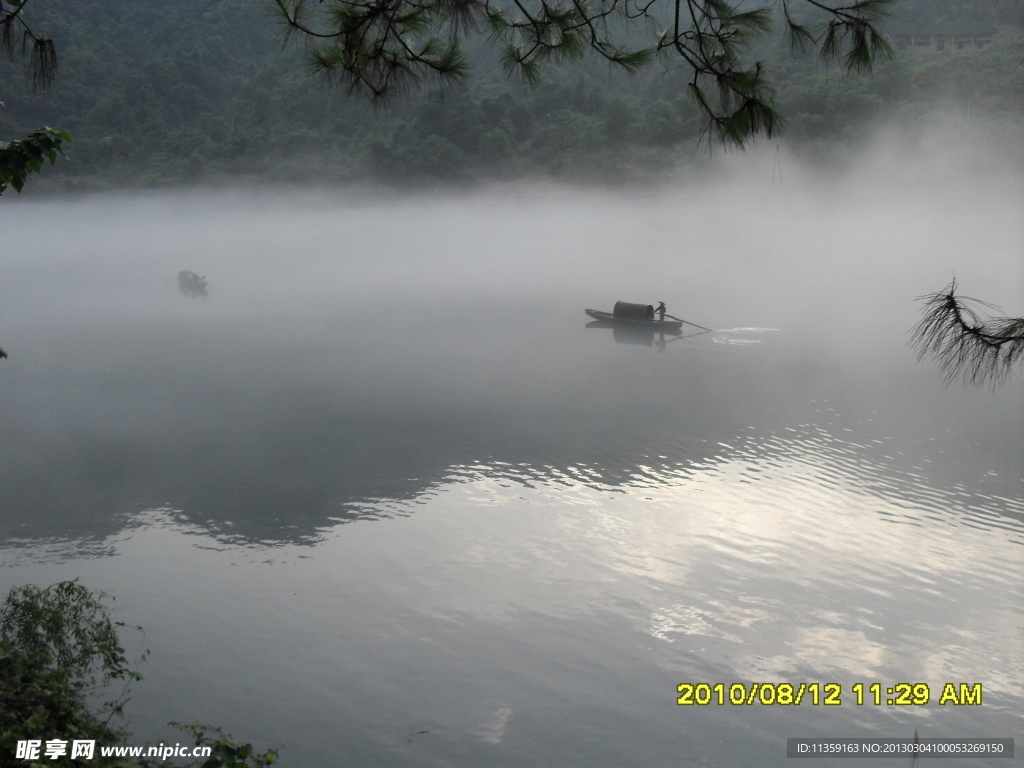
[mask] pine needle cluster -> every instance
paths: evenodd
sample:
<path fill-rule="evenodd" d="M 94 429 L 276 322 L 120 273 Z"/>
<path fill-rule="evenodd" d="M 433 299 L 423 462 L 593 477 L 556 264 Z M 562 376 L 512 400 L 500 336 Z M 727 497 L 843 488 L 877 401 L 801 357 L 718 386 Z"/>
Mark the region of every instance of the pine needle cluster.
<path fill-rule="evenodd" d="M 364 93 L 376 104 L 428 82 L 440 87 L 464 83 L 469 71 L 463 40 L 468 33 L 486 33 L 500 51 L 500 60 L 508 74 L 516 74 L 527 84 L 537 84 L 544 65 L 550 62 L 575 62 L 590 54 L 623 71 L 634 72 L 658 60 L 682 64 L 690 74 L 688 93 L 703 115 L 705 135 L 723 144 L 742 147 L 758 136 L 774 137 L 784 129 L 784 121 L 772 105 L 773 91 L 763 62 L 746 60 L 754 43 L 781 21 L 794 48 L 816 47 L 822 59 L 839 62 L 848 72 L 870 71 L 874 61 L 892 56 L 892 49 L 878 27 L 894 0 L 860 0 L 838 5 L 816 0 L 766 0 L 760 8 L 726 0 L 320 0 L 268 0 L 283 28 L 286 42 L 296 36 L 306 47 L 312 72 L 324 80 L 344 86 L 352 93 Z"/>
<path fill-rule="evenodd" d="M 919 298 L 924 304 L 924 315 L 911 331 L 911 343 L 918 353 L 918 361 L 928 356 L 936 359 L 947 383 L 959 378 L 972 385 L 991 383 L 993 386 L 1005 380 L 1024 357 L 1024 318 L 996 317 L 983 318 L 971 305 L 999 310 L 990 304 L 966 297 L 956 296 L 957 284 L 955 280 L 942 290 Z"/>
<path fill-rule="evenodd" d="M 55 80 L 59 69 L 59 60 L 56 46 L 51 38 L 35 34 L 25 21 L 23 11 L 29 0 L 0 0 L 0 53 L 13 60 L 16 53 L 23 56 L 28 55 L 29 69 L 34 88 L 49 88 Z"/>

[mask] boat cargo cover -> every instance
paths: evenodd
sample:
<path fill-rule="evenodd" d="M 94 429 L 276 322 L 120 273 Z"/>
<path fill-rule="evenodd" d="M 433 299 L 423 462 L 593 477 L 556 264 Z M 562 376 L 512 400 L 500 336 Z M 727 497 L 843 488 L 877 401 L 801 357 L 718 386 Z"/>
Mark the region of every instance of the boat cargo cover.
<path fill-rule="evenodd" d="M 654 309 L 652 305 L 626 303 L 618 300 L 614 305 L 613 314 L 614 318 L 637 320 L 654 320 Z"/>

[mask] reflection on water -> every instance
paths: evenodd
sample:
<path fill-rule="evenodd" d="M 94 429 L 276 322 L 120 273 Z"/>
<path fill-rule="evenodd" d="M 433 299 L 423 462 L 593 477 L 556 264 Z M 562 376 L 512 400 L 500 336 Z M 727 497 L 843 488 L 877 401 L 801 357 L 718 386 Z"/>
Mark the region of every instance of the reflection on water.
<path fill-rule="evenodd" d="M 109 558 L 43 563 L 46 546 L 2 553 L 22 578 L 73 573 L 117 592 L 121 609 L 145 625 L 157 660 L 136 700 L 136 720 L 154 734 L 183 711 L 160 692 L 202 674 L 204 689 L 190 693 L 191 706 L 287 742 L 296 764 L 328 762 L 338 743 L 368 765 L 465 764 L 545 764 L 571 753 L 608 766 L 633 755 L 642 764 L 660 764 L 684 748 L 714 765 L 783 764 L 785 736 L 807 732 L 828 734 L 1017 734 L 1024 670 L 1021 566 L 1024 559 L 1024 504 L 1011 485 L 992 478 L 973 487 L 941 487 L 920 445 L 873 439 L 824 408 L 815 421 L 770 434 L 752 430 L 689 461 L 651 455 L 643 464 L 612 471 L 598 463 L 551 466 L 494 462 L 452 466 L 446 476 L 410 499 L 366 499 L 352 506 L 362 523 L 323 525 L 314 548 L 214 538 L 170 509 L 147 512 L 104 542 Z M 908 680 L 931 685 L 933 705 L 911 711 L 882 707 L 731 708 L 694 712 L 673 705 L 677 682 L 839 682 L 843 685 Z M 984 711 L 936 706 L 943 682 L 984 682 Z"/>
<path fill-rule="evenodd" d="M 783 765 L 788 735 L 1019 736 L 1024 678 L 1024 474 L 1019 380 L 996 392 L 941 387 L 933 370 L 915 364 L 901 335 L 913 322 L 912 297 L 931 285 L 935 252 L 968 232 L 1005 254 L 993 292 L 1019 271 L 1015 235 L 999 226 L 1015 205 L 982 200 L 942 219 L 910 211 L 890 220 L 888 207 L 805 214 L 780 229 L 790 207 L 749 205 L 762 262 L 752 268 L 742 231 L 715 236 L 713 259 L 671 251 L 678 229 L 701 232 L 709 204 L 702 198 L 641 203 L 623 213 L 620 200 L 571 203 L 464 201 L 452 209 L 415 201 L 378 208 L 340 204 L 134 202 L 130 212 L 103 199 L 60 208 L 74 238 L 39 227 L 49 208 L 20 207 L 6 238 L 19 247 L 3 255 L 5 344 L 13 353 L 0 372 L 0 586 L 74 578 L 117 595 L 118 619 L 145 626 L 153 660 L 133 704 L 133 728 L 140 739 L 173 738 L 165 722 L 198 719 L 283 749 L 287 765 Z M 934 699 L 928 707 L 677 707 L 678 682 L 752 682 L 928 682 Z M 596 295 L 662 295 L 716 332 L 673 335 L 583 323 L 580 312 Z M 189 250 L 218 277 L 216 296 L 187 302 L 169 282 L 187 232 L 204 234 Z M 830 254 L 793 252 L 792 233 L 821 219 L 823 232 L 855 231 Z M 885 228 L 936 246 L 898 263 L 868 246 Z M 935 700 L 943 683 L 984 683 L 984 707 L 939 707 Z M 849 313 L 880 282 L 874 313 Z M 636 278 L 635 253 L 642 253 L 658 283 Z M 764 233 L 783 231 L 774 256 Z M 870 214 L 871 233 L 854 225 Z"/>
<path fill-rule="evenodd" d="M 657 346 L 659 351 L 663 350 L 668 340 L 675 340 L 683 337 L 683 331 L 675 328 L 663 329 L 656 329 L 639 325 L 627 325 L 598 320 L 589 322 L 584 326 L 589 329 L 611 329 L 615 343 L 628 344 L 636 344 L 648 346 Z"/>
<path fill-rule="evenodd" d="M 381 318 L 369 329 L 353 324 L 353 313 L 323 312 L 309 322 L 180 317 L 126 324 L 104 320 L 57 327 L 44 323 L 25 330 L 22 343 L 44 355 L 25 354 L 10 378 L 0 421 L 12 439 L 3 445 L 0 534 L 25 539 L 62 535 L 103 537 L 141 510 L 166 506 L 222 535 L 259 541 L 316 539 L 319 527 L 340 517 L 355 518 L 364 498 L 409 498 L 442 479 L 452 466 L 480 460 L 566 464 L 595 461 L 617 474 L 657 444 L 682 456 L 702 455 L 714 434 L 730 435 L 759 416 L 759 380 L 722 382 L 739 358 L 712 354 L 719 334 L 681 334 L 669 339 L 674 355 L 659 365 L 648 360 L 617 361 L 603 331 L 597 334 L 559 317 L 523 317 L 518 307 L 492 305 L 491 314 L 502 313 L 502 327 L 477 327 L 435 310 L 436 325 L 394 337 L 402 322 Z M 641 331 L 641 341 L 666 344 Z"/>

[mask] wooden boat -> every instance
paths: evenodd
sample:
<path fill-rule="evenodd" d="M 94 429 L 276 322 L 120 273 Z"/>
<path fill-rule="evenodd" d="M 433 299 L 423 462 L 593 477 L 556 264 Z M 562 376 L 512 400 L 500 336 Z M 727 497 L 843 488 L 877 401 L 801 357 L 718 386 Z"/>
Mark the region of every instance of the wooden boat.
<path fill-rule="evenodd" d="M 606 323 L 610 325 L 622 325 L 669 332 L 681 330 L 683 321 L 676 319 L 656 319 L 653 306 L 649 305 L 630 304 L 623 302 L 616 302 L 613 313 L 590 309 L 584 309 L 587 315 L 602 323 Z"/>

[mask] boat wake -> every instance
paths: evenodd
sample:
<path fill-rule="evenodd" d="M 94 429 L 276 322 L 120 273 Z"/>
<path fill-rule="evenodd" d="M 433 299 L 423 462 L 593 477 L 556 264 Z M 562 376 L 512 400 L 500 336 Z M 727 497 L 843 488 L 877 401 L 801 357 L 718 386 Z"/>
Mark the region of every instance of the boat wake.
<path fill-rule="evenodd" d="M 734 346 L 747 346 L 760 343 L 763 339 L 740 336 L 740 334 L 763 334 L 780 330 L 775 328 L 742 327 L 730 329 L 719 329 L 715 331 L 712 339 L 715 343 Z"/>

